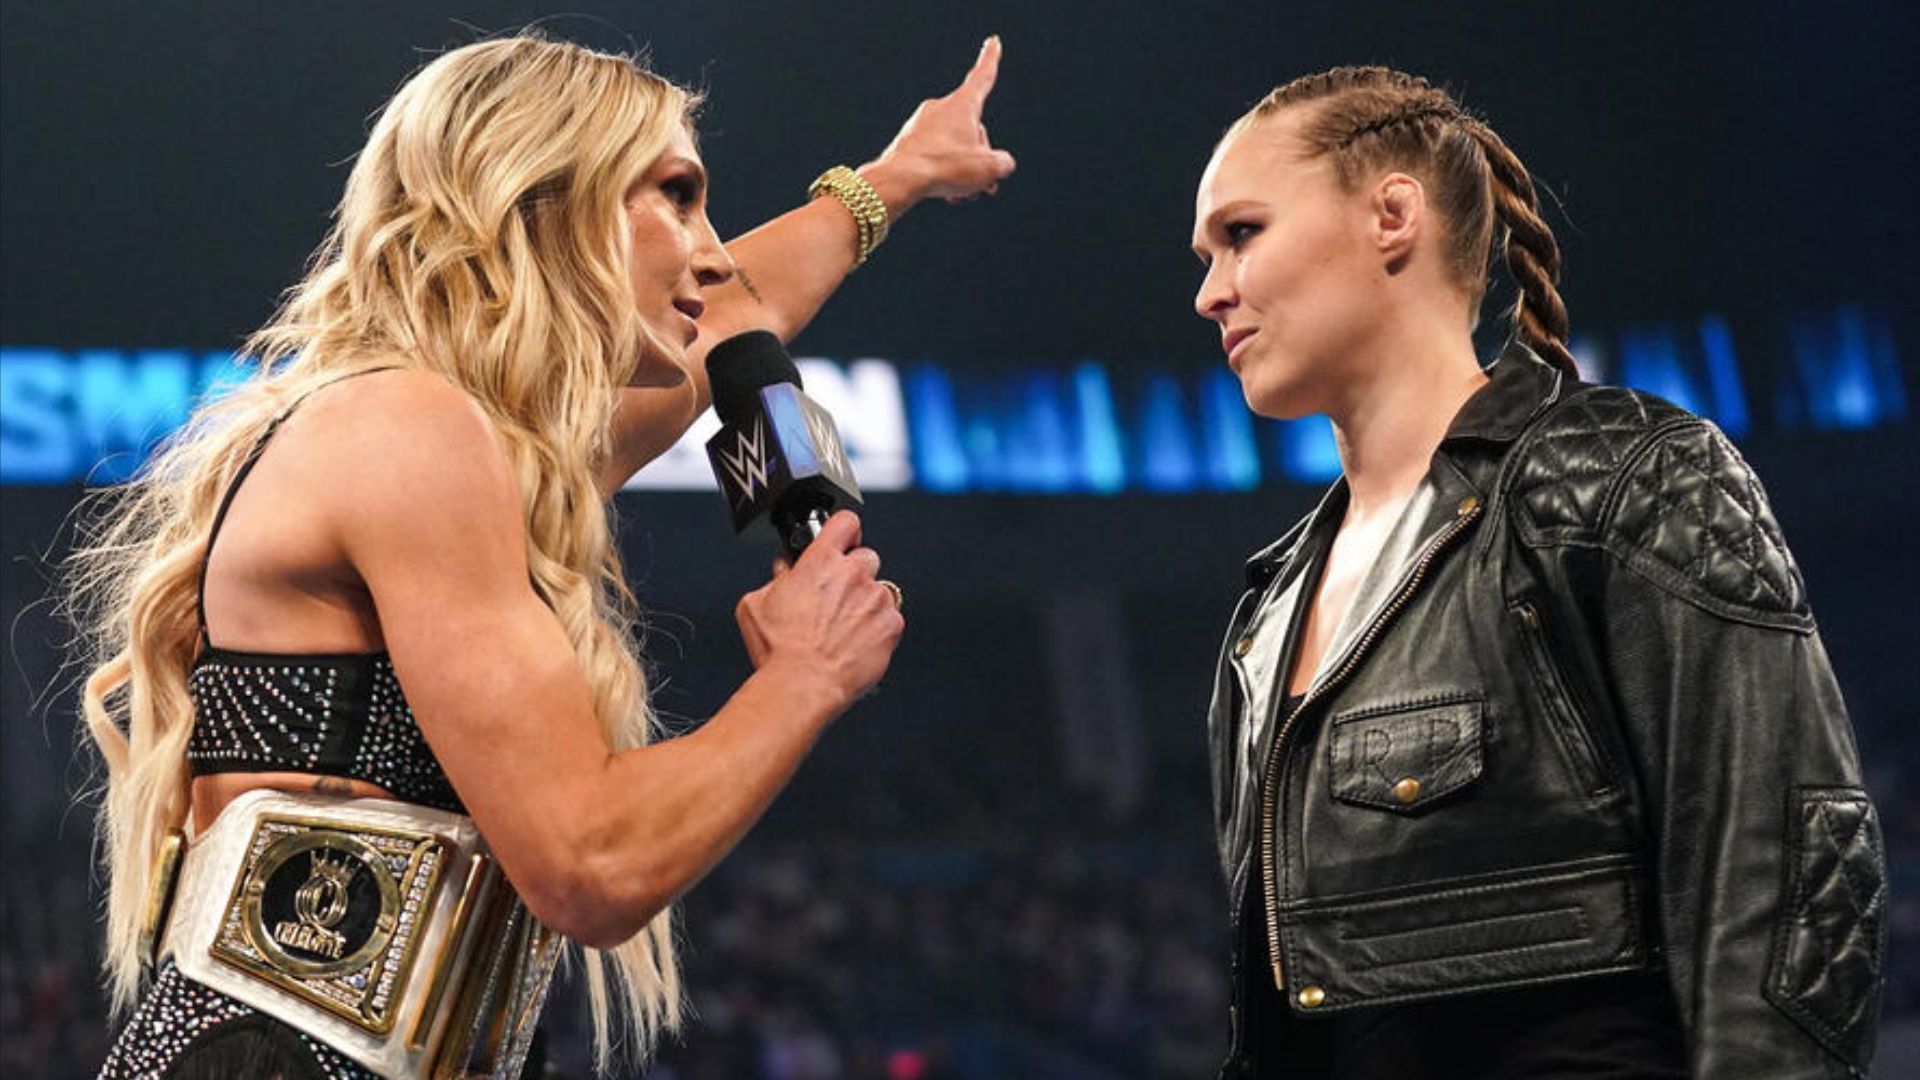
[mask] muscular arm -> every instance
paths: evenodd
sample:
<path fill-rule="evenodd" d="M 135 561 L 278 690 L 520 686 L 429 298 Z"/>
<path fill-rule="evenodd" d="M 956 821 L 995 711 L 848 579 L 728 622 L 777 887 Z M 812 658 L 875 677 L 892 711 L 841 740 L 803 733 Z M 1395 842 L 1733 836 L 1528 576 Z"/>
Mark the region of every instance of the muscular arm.
<path fill-rule="evenodd" d="M 853 217 L 836 198 L 822 197 L 765 223 L 725 245 L 736 267 L 732 281 L 705 291 L 707 310 L 700 320 L 700 335 L 689 352 L 688 382 L 672 389 L 632 388 L 623 391 L 614 422 L 614 448 L 600 481 L 609 496 L 645 463 L 667 450 L 711 403 L 704 361 L 713 345 L 745 330 L 765 329 L 788 342 L 807 325 L 856 264 L 856 228 Z M 877 191 L 895 222 L 923 198 L 961 199 L 989 190 L 1015 168 L 1011 154 L 991 147 L 980 117 L 997 75 L 1001 45 L 990 38 L 963 82 L 949 95 L 923 102 L 882 155 L 857 170 Z"/>
<path fill-rule="evenodd" d="M 582 943 L 603 947 L 626 939 L 723 856 L 768 805 L 824 728 L 883 667 L 900 627 L 866 560 L 850 554 L 858 528 L 843 522 L 835 542 L 785 575 L 800 582 L 815 615 L 819 597 L 842 599 L 856 618 L 826 619 L 816 636 L 782 652 L 758 634 L 758 669 L 705 727 L 688 736 L 628 751 L 612 751 L 592 706 L 589 683 L 560 623 L 531 587 L 519 493 L 490 423 L 472 401 L 430 375 L 393 376 L 332 438 L 339 468 L 363 481 L 334 523 L 350 560 L 372 593 L 389 652 L 425 737 L 507 873 L 537 917 Z M 858 662 L 826 656 L 814 644 L 851 634 Z"/>

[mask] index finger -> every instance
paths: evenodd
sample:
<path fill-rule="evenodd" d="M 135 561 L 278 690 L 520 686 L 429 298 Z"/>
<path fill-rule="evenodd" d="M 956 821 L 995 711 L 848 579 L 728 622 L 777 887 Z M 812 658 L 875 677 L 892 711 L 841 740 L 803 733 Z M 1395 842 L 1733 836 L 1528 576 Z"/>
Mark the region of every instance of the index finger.
<path fill-rule="evenodd" d="M 956 95 L 967 99 L 978 107 L 983 106 L 996 81 L 1002 52 L 1002 44 L 997 34 L 986 39 L 975 63 L 956 90 Z"/>

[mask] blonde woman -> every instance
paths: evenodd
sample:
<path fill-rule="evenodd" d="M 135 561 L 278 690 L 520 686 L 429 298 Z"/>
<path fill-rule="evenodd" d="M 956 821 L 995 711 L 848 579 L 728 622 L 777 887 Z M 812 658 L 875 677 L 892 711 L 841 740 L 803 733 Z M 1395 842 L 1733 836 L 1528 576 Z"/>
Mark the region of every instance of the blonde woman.
<path fill-rule="evenodd" d="M 740 601 L 737 617 L 756 671 L 697 733 L 647 746 L 652 718 L 605 500 L 632 471 L 671 444 L 708 403 L 701 358 L 712 343 L 748 327 L 794 335 L 880 236 L 874 229 L 926 197 L 961 199 L 989 190 L 1014 168 L 979 124 L 1000 56 L 992 39 L 958 89 L 921 107 L 878 159 L 815 190 L 821 196 L 724 247 L 709 224 L 688 94 L 625 58 L 526 36 L 452 50 L 413 76 L 380 115 L 310 272 L 250 347 L 261 373 L 198 416 L 140 478 L 110 496 L 104 523 L 77 557 L 76 599 L 97 661 L 84 690 L 86 718 L 109 770 L 102 826 L 110 882 L 106 973 L 116 1007 L 137 1005 L 102 1075 L 410 1075 L 467 1065 L 516 1072 L 562 938 L 596 950 L 587 968 L 602 1067 L 624 1026 L 641 1052 L 681 1018 L 669 905 L 741 839 L 828 724 L 882 676 L 904 623 L 852 516 L 838 515 L 798 562 Z"/>

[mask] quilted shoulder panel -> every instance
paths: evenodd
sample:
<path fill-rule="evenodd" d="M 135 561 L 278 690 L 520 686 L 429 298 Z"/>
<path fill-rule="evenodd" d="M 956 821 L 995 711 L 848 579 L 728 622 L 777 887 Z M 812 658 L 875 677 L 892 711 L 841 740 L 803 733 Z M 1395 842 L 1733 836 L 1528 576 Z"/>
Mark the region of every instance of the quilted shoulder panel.
<path fill-rule="evenodd" d="M 1617 387 L 1597 386 L 1584 388 L 1544 414 L 1523 437 L 1507 487 L 1507 496 L 1529 535 L 1538 540 L 1579 541 L 1596 539 L 1609 499 L 1625 466 L 1655 433 L 1667 425 L 1691 419 L 1690 414 L 1658 398 Z"/>
<path fill-rule="evenodd" d="M 1710 423 L 1699 421 L 1664 430 L 1629 466 L 1613 496 L 1603 544 L 1631 568 L 1687 600 L 1723 616 L 1804 629 L 1812 625 L 1803 579 L 1788 549 L 1757 477 L 1725 436 Z"/>

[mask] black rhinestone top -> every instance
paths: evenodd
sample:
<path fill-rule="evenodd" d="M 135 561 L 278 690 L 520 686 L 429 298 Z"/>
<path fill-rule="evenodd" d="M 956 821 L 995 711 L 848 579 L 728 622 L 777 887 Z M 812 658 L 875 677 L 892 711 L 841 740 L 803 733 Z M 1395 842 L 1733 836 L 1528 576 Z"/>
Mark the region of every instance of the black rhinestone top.
<path fill-rule="evenodd" d="M 375 784 L 405 801 L 464 813 L 462 805 L 422 735 L 386 654 L 306 655 L 257 654 L 207 648 L 189 678 L 195 718 L 187 755 L 192 774 L 289 771 L 342 776 Z"/>

